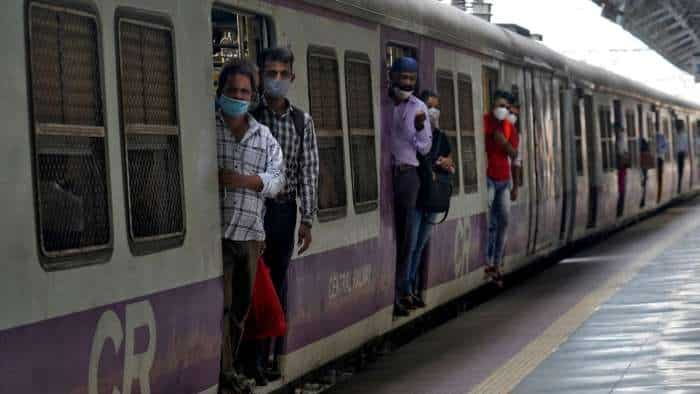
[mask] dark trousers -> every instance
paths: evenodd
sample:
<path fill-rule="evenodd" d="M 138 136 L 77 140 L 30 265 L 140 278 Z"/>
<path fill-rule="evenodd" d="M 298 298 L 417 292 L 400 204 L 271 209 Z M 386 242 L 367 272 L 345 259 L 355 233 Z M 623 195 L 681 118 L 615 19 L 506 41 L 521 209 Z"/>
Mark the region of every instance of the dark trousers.
<path fill-rule="evenodd" d="M 682 182 L 684 171 L 685 162 L 686 154 L 685 152 L 678 152 L 677 154 L 678 176 L 678 180 L 677 191 L 680 195 L 682 188 Z"/>
<path fill-rule="evenodd" d="M 657 161 L 657 203 L 660 203 L 663 191 L 663 177 L 664 163 L 664 159 L 658 156 Z"/>
<path fill-rule="evenodd" d="M 283 309 L 286 313 L 287 279 L 287 272 L 293 252 L 297 214 L 297 204 L 295 198 L 283 202 L 269 199 L 265 203 L 265 210 L 264 226 L 266 234 L 266 246 L 263 258 L 270 270 L 271 278 Z M 283 345 L 283 337 L 274 340 L 274 348 L 275 356 L 279 354 Z M 269 354 L 269 347 L 263 346 L 263 358 Z"/>
<path fill-rule="evenodd" d="M 224 239 L 222 243 L 222 248 L 224 275 L 224 308 L 222 354 L 221 365 L 222 372 L 227 372 L 233 370 L 242 338 L 245 319 L 250 308 L 258 259 L 263 246 L 262 241 L 233 241 Z"/>
<path fill-rule="evenodd" d="M 395 281 L 397 298 L 407 295 L 403 285 L 404 281 L 407 276 L 408 264 L 411 248 L 411 233 L 415 224 L 415 211 L 420 183 L 417 169 L 413 167 L 394 167 L 393 175 L 394 206 L 396 241 L 396 274 Z"/>
<path fill-rule="evenodd" d="M 640 205 L 641 208 L 645 207 L 646 195 L 646 189 L 648 178 L 648 169 L 642 167 L 641 172 L 641 177 L 642 195 Z"/>

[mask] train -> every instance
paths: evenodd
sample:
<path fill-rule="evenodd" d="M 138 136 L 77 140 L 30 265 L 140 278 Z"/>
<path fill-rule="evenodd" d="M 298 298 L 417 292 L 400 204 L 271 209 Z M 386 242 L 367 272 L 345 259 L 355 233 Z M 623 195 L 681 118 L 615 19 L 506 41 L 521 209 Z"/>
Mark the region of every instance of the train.
<path fill-rule="evenodd" d="M 0 14 L 0 48 L 4 54 L 0 114 L 5 124 L 0 139 L 0 188 L 1 249 L 5 255 L 0 283 L 0 393 L 216 393 L 219 379 L 223 294 L 213 79 L 222 63 L 237 56 L 254 59 L 265 46 L 289 46 L 296 56 L 290 100 L 315 118 L 320 157 L 319 214 L 313 229 L 314 243 L 304 255 L 292 257 L 286 302 L 288 329 L 281 358 L 282 386 L 488 283 L 483 275 L 487 217 L 486 167 L 482 119 L 497 88 L 518 96 L 524 178 L 519 198 L 512 206 L 506 253 L 505 272 L 514 272 L 572 243 L 616 229 L 699 189 L 700 180 L 700 106 L 591 65 L 565 57 L 537 41 L 434 1 L 412 0 L 8 0 Z M 387 97 L 388 67 L 395 58 L 410 55 L 419 61 L 419 86 L 437 91 L 441 100 L 441 125 L 452 143 L 457 168 L 448 220 L 435 227 L 421 272 L 422 292 L 427 307 L 409 317 L 393 318 L 395 251 L 389 146 L 391 104 Z M 611 123 L 625 125 L 631 156 L 622 211 L 617 211 L 618 188 Z M 642 189 L 640 151 L 643 138 L 654 148 L 656 130 L 665 134 L 670 146 L 661 175 L 649 168 L 646 188 Z M 690 148 L 680 192 L 677 188 L 678 169 L 673 155 L 679 123 L 689 132 Z"/>

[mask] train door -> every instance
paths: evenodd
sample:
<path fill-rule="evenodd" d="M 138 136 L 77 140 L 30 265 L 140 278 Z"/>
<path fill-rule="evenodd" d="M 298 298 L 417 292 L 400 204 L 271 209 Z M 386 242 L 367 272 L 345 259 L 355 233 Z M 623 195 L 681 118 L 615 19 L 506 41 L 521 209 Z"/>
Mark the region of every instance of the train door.
<path fill-rule="evenodd" d="M 588 187 L 589 195 L 587 228 L 594 228 L 597 223 L 598 199 L 597 177 L 598 177 L 595 154 L 596 140 L 595 128 L 593 96 L 589 94 L 585 94 L 583 102 L 585 131 L 587 151 L 586 156 L 588 175 Z"/>
<path fill-rule="evenodd" d="M 560 241 L 568 241 L 571 237 L 575 220 L 576 194 L 576 184 L 577 180 L 576 171 L 576 156 L 575 152 L 576 146 L 576 135 L 573 114 L 573 91 L 568 87 L 568 82 L 564 81 L 558 80 L 559 102 L 559 117 L 562 171 L 563 177 L 563 198 L 562 215 L 560 227 Z"/>
<path fill-rule="evenodd" d="M 535 164 L 537 161 L 535 146 L 537 142 L 534 137 L 535 133 L 534 113 L 536 109 L 534 103 L 534 83 L 532 70 L 528 69 L 525 72 L 524 99 L 525 97 L 524 108 L 525 112 L 521 119 L 526 135 L 528 151 L 527 158 L 528 177 L 527 182 L 529 191 L 528 196 L 528 239 L 527 254 L 533 254 L 535 250 L 535 242 L 537 234 L 537 213 L 538 191 L 537 185 L 538 173 L 539 167 Z"/>
<path fill-rule="evenodd" d="M 572 98 L 571 106 L 572 110 L 574 141 L 574 152 L 571 157 L 575 159 L 574 169 L 576 179 L 574 183 L 572 216 L 574 217 L 572 226 L 577 230 L 582 227 L 585 228 L 587 223 L 588 207 L 587 208 L 589 190 L 588 189 L 586 166 L 587 162 L 585 153 L 588 148 L 584 136 L 585 123 L 583 105 L 583 100 L 579 94 L 575 94 Z M 578 231 L 575 232 L 577 237 Z"/>
<path fill-rule="evenodd" d="M 564 241 L 568 225 L 570 204 L 568 200 L 570 195 L 571 188 L 570 183 L 571 175 L 568 169 L 569 160 L 569 139 L 567 134 L 569 129 L 565 119 L 568 117 L 564 108 L 566 89 L 565 91 L 566 83 L 558 78 L 553 79 L 552 94 L 552 113 L 554 120 L 554 131 L 553 135 L 554 139 L 555 175 L 555 192 L 558 208 L 557 212 L 560 212 L 560 219 L 558 224 L 559 232 L 558 240 Z"/>

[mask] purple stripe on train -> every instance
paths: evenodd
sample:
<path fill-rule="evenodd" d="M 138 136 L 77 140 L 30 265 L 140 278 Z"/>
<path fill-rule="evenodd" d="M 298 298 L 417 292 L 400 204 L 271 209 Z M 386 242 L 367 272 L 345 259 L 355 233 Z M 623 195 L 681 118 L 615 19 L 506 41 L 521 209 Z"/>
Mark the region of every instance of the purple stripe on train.
<path fill-rule="evenodd" d="M 207 281 L 56 318 L 0 332 L 0 393 L 113 393 L 113 388 L 124 394 L 138 388 L 138 392 L 167 393 L 192 393 L 200 391 L 217 384 L 221 341 L 222 282 L 219 278 Z"/>

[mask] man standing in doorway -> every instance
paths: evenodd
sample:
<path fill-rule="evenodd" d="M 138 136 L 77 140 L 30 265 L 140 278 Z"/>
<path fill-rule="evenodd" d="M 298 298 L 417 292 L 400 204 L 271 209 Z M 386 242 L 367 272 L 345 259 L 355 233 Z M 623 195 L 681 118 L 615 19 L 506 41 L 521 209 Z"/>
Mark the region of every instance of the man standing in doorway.
<path fill-rule="evenodd" d="M 688 135 L 685 130 L 685 126 L 683 121 L 678 120 L 676 123 L 677 130 L 676 139 L 677 137 L 676 150 L 677 165 L 678 171 L 678 176 L 677 193 L 680 194 L 682 189 L 683 178 L 684 172 L 685 162 L 689 148 L 689 144 Z"/>
<path fill-rule="evenodd" d="M 268 127 L 281 146 L 286 166 L 285 174 L 287 181 L 284 191 L 274 199 L 267 199 L 265 206 L 265 216 L 266 248 L 263 258 L 270 269 L 271 277 L 283 307 L 286 312 L 287 272 L 294 248 L 294 232 L 297 222 L 297 211 L 300 210 L 301 218 L 297 234 L 298 253 L 303 254 L 312 243 L 311 229 L 317 213 L 318 180 L 319 174 L 319 156 L 313 120 L 309 114 L 291 104 L 286 97 L 295 78 L 294 69 L 294 55 L 290 49 L 281 47 L 264 49 L 259 58 L 263 88 L 261 103 L 253 113 L 254 117 L 260 122 Z M 274 365 L 267 373 L 267 378 L 274 379 L 280 377 L 276 356 Z M 282 338 L 278 338 L 274 345 L 275 356 L 281 351 Z M 297 198 L 301 204 L 297 210 Z"/>
<path fill-rule="evenodd" d="M 518 146 L 516 132 L 513 126 L 507 119 L 510 112 L 510 94 L 503 91 L 497 91 L 494 96 L 494 103 L 491 112 L 484 114 L 485 145 L 487 157 L 487 170 L 488 216 L 487 263 L 485 270 L 487 275 L 493 278 L 498 286 L 502 286 L 502 266 L 504 257 L 505 239 L 510 213 L 510 202 L 509 191 L 512 182 L 511 177 L 510 161 L 516 159 Z"/>
<path fill-rule="evenodd" d="M 224 277 L 224 322 L 221 365 L 222 383 L 233 388 L 235 392 L 246 392 L 251 390 L 245 378 L 235 370 L 234 365 L 243 334 L 244 322 L 250 307 L 258 260 L 264 246 L 265 234 L 263 223 L 264 199 L 273 197 L 281 191 L 285 182 L 282 152 L 279 145 L 266 126 L 257 122 L 247 111 L 256 87 L 255 67 L 247 62 L 235 61 L 224 66 L 219 76 L 217 95 L 216 131 L 217 135 L 217 158 L 219 169 L 219 179 Z"/>
<path fill-rule="evenodd" d="M 656 140 L 657 168 L 657 204 L 661 202 L 661 200 L 663 193 L 663 183 L 664 167 L 665 157 L 667 153 L 668 149 L 668 142 L 664 134 L 659 130 L 657 124 L 657 129 L 655 138 Z"/>
<path fill-rule="evenodd" d="M 621 123 L 615 122 L 613 126 L 614 135 L 615 135 L 616 156 L 618 176 L 618 191 L 617 214 L 618 217 L 623 215 L 624 210 L 624 205 L 626 193 L 626 178 L 629 161 L 629 156 L 627 136 L 624 128 Z"/>
<path fill-rule="evenodd" d="M 394 62 L 390 71 L 391 84 L 388 93 L 393 105 L 390 151 L 391 151 L 396 241 L 396 291 L 394 313 L 398 316 L 407 316 L 410 310 L 416 307 L 410 296 L 410 284 L 407 279 L 411 245 L 411 233 L 415 224 L 415 209 L 420 183 L 417 169 L 419 165 L 417 154 L 425 155 L 431 150 L 432 134 L 431 127 L 427 117 L 428 111 L 426 105 L 413 94 L 416 87 L 418 68 L 416 60 L 410 57 L 401 57 Z"/>

